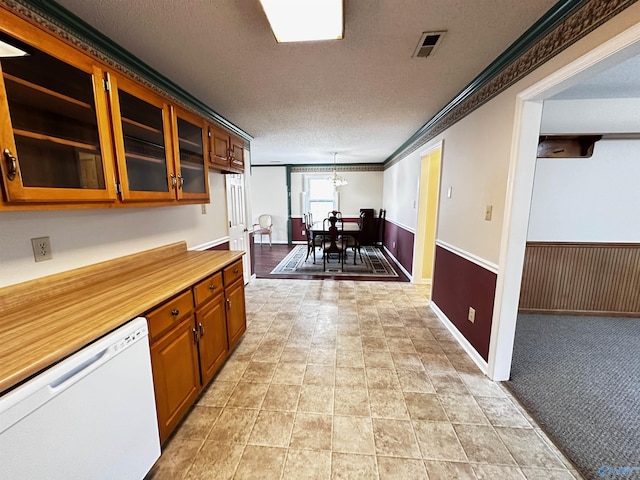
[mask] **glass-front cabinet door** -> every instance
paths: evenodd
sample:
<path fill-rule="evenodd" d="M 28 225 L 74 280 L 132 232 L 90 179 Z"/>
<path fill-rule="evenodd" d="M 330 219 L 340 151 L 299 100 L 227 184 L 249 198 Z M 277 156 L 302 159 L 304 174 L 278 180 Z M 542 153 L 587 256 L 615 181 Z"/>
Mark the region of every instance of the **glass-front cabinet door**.
<path fill-rule="evenodd" d="M 178 181 L 174 168 L 170 146 L 171 132 L 171 116 L 169 106 L 163 98 L 147 89 L 125 78 L 109 73 L 108 77 L 118 170 L 122 199 L 136 201 L 175 200 Z"/>
<path fill-rule="evenodd" d="M 103 83 L 103 72 L 86 57 L 63 43 L 44 35 L 33 27 L 25 26 L 14 36 L 0 32 L 0 140 L 2 181 L 7 202 L 79 202 L 112 201 L 116 199 L 116 188 L 114 180 L 112 143 L 107 106 L 107 98 Z"/>
<path fill-rule="evenodd" d="M 172 115 L 175 134 L 173 144 L 177 146 L 174 150 L 176 169 L 178 199 L 209 199 L 208 170 L 208 164 L 206 160 L 208 153 L 206 149 L 207 143 L 207 128 L 204 120 L 197 116 L 172 106 Z"/>

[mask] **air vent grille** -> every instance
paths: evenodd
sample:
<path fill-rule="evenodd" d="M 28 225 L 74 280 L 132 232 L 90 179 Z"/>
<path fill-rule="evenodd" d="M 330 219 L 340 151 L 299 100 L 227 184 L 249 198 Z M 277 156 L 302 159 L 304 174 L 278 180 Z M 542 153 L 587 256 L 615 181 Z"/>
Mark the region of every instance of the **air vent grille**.
<path fill-rule="evenodd" d="M 443 38 L 447 31 L 438 31 L 436 32 L 423 32 L 421 36 L 417 46 L 414 52 L 413 57 L 421 57 L 425 58 L 435 53 L 436 48 L 439 46 Z"/>

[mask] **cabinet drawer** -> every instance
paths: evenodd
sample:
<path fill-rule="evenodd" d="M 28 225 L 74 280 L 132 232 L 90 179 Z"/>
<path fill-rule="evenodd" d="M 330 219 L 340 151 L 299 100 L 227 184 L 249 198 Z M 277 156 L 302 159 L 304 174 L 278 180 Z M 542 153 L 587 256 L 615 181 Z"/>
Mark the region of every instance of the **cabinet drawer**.
<path fill-rule="evenodd" d="M 189 290 L 166 302 L 159 307 L 153 310 L 146 315 L 149 327 L 149 333 L 152 340 L 156 340 L 164 333 L 174 326 L 179 324 L 180 320 L 182 319 L 193 310 L 193 300 L 191 290 Z"/>
<path fill-rule="evenodd" d="M 218 273 L 211 275 L 194 286 L 194 294 L 196 307 L 200 306 L 211 298 L 222 293 L 223 289 L 222 273 L 218 271 Z"/>
<path fill-rule="evenodd" d="M 243 272 L 242 260 L 240 259 L 227 267 L 223 270 L 224 284 L 225 286 L 229 286 L 232 283 L 239 278 L 242 278 Z"/>

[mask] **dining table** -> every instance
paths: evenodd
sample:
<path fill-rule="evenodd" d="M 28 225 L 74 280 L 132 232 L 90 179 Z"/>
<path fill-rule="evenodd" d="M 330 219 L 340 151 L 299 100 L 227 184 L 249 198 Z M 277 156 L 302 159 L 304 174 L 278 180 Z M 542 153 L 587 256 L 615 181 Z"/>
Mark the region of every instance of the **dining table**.
<path fill-rule="evenodd" d="M 354 238 L 355 244 L 355 248 L 360 256 L 361 258 L 360 245 L 360 235 L 362 231 L 359 222 L 345 221 L 336 217 L 330 216 L 328 219 L 331 225 L 325 231 L 324 221 L 318 221 L 313 223 L 311 228 L 312 236 L 329 234 L 330 238 L 331 246 L 337 250 L 337 245 L 338 235 L 348 235 Z M 356 263 L 355 249 L 354 252 L 354 266 Z M 340 228 L 336 225 L 340 223 Z"/>

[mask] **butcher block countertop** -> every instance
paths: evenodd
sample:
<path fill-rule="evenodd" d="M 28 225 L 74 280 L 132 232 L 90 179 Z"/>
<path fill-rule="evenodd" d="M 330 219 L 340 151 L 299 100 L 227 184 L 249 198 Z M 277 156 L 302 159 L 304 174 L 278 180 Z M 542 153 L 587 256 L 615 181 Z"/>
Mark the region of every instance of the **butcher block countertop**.
<path fill-rule="evenodd" d="M 186 244 L 181 242 L 50 276 L 6 287 L 0 289 L 0 394 L 42 370 L 66 357 L 136 317 L 141 315 L 215 272 L 241 258 L 244 251 L 187 251 Z"/>

